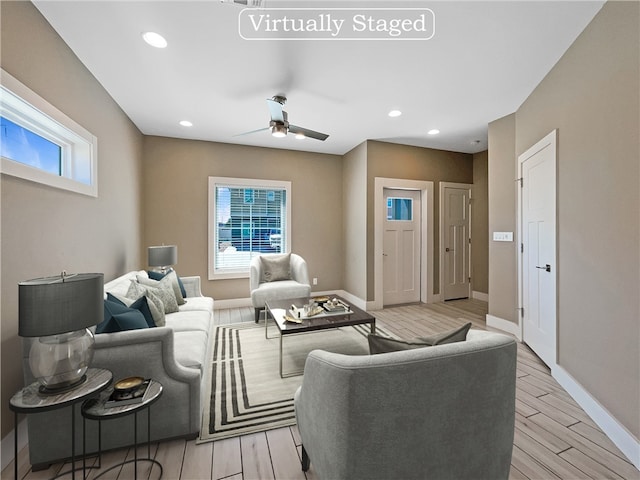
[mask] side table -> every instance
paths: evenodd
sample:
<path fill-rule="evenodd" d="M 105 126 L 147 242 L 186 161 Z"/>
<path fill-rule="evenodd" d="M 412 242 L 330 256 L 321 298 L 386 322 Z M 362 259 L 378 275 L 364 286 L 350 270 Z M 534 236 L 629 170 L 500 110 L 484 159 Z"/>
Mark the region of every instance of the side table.
<path fill-rule="evenodd" d="M 96 479 L 115 468 L 122 466 L 128 463 L 134 463 L 134 478 L 137 480 L 137 465 L 138 461 L 146 461 L 159 466 L 160 470 L 160 475 L 158 479 L 162 477 L 163 469 L 161 463 L 151 457 L 150 450 L 151 439 L 150 432 L 151 419 L 150 414 L 150 407 L 154 403 L 161 397 L 163 389 L 162 385 L 158 381 L 151 380 L 143 398 L 142 402 L 112 407 L 106 407 L 106 403 L 114 389 L 110 388 L 101 393 L 99 397 L 87 400 L 83 404 L 81 409 L 83 417 L 83 435 L 86 430 L 86 419 L 95 420 L 99 422 L 98 427 L 99 431 L 98 446 L 98 462 L 101 466 L 102 441 L 101 436 L 101 422 L 104 420 L 114 419 L 134 413 L 134 459 L 124 461 L 112 466 L 95 477 Z M 138 413 L 144 409 L 147 409 L 147 458 L 138 459 L 137 449 L 138 445 L 137 423 Z M 83 444 L 83 454 L 87 453 L 84 450 L 85 446 Z"/>
<path fill-rule="evenodd" d="M 80 385 L 58 394 L 44 394 L 39 391 L 39 383 L 35 382 L 17 392 L 9 401 L 9 407 L 14 413 L 14 449 L 15 453 L 14 468 L 14 473 L 16 480 L 18 477 L 18 413 L 28 414 L 37 413 L 71 406 L 71 470 L 58 474 L 54 478 L 71 473 L 74 480 L 75 476 L 75 404 L 96 394 L 108 387 L 112 380 L 112 372 L 105 369 L 89 368 L 85 374 L 86 380 Z"/>

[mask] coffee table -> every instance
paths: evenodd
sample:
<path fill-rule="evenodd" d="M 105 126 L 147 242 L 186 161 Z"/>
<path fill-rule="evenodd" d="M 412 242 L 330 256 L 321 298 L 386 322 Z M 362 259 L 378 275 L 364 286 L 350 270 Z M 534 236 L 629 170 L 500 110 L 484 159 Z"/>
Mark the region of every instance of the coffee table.
<path fill-rule="evenodd" d="M 268 300 L 265 304 L 267 313 L 265 321 L 265 335 L 268 339 L 267 330 L 270 315 L 273 318 L 279 333 L 279 369 L 281 378 L 300 375 L 304 372 L 283 374 L 283 340 L 285 336 L 350 326 L 369 324 L 371 333 L 375 333 L 375 317 L 356 307 L 337 295 L 327 295 L 331 299 L 336 298 L 349 305 L 352 314 L 334 314 L 303 319 L 301 323 L 294 323 L 286 321 L 284 317 L 291 305 L 299 307 L 309 303 L 311 297 L 307 297 L 275 300 Z"/>

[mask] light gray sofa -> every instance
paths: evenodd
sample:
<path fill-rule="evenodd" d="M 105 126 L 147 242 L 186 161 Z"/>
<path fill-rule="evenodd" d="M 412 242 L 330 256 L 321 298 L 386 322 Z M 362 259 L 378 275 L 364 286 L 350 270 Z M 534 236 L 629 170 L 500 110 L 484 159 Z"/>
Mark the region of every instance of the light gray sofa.
<path fill-rule="evenodd" d="M 202 399 L 205 390 L 203 382 L 207 381 L 208 366 L 207 362 L 212 347 L 213 317 L 213 299 L 202 295 L 200 289 L 200 277 L 181 277 L 187 294 L 186 303 L 179 307 L 180 312 L 166 314 L 166 326 L 113 333 L 96 334 L 94 356 L 91 367 L 110 369 L 115 380 L 135 375 L 159 381 L 163 386 L 163 396 L 151 408 L 151 436 L 153 441 L 179 437 L 196 437 L 200 428 Z M 28 416 L 30 461 L 35 469 L 46 468 L 49 464 L 71 456 L 70 437 L 70 408 Z M 133 444 L 133 415 L 102 422 L 102 450 L 108 450 Z M 138 275 L 147 276 L 145 271 L 128 273 L 105 284 L 104 291 L 124 297 L 132 279 Z M 98 435 L 97 422 L 87 421 L 87 452 L 98 450 Z M 82 419 L 79 405 L 76 409 L 76 436 L 77 454 L 81 453 L 82 443 Z M 138 436 L 146 440 L 146 415 L 138 415 Z M 28 342 L 25 342 L 24 357 L 25 384 L 31 383 L 28 361 Z"/>
<path fill-rule="evenodd" d="M 366 356 L 348 356 L 316 350 L 310 353 L 306 361 L 302 384 L 295 396 L 296 415 L 303 446 L 303 470 L 311 462 L 312 471 L 318 478 L 335 480 L 344 479 L 470 479 L 507 479 L 509 475 L 514 433 L 516 361 L 516 342 L 511 337 L 491 332 L 469 330 L 466 341 L 410 350 Z"/>

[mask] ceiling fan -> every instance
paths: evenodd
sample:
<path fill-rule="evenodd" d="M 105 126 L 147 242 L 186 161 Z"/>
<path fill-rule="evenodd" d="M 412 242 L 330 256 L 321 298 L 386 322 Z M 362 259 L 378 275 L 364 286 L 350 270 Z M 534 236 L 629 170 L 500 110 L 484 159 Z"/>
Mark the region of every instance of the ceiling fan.
<path fill-rule="evenodd" d="M 323 141 L 327 139 L 329 135 L 294 125 L 289 123 L 287 112 L 282 109 L 287 99 L 281 95 L 277 95 L 272 98 L 266 100 L 269 108 L 271 120 L 268 127 L 243 133 L 237 136 L 255 133 L 267 130 L 271 130 L 273 137 L 284 137 L 289 133 L 295 134 L 298 138 L 311 138 Z"/>

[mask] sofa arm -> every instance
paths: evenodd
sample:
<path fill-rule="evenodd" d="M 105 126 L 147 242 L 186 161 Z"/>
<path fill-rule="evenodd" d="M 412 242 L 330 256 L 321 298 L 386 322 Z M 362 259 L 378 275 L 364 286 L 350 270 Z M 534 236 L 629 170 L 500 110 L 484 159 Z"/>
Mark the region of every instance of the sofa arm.
<path fill-rule="evenodd" d="M 95 335 L 94 355 L 91 367 L 110 369 L 115 380 L 135 375 L 153 379 L 163 384 L 163 395 L 151 408 L 152 420 L 150 430 L 152 442 L 171 438 L 197 435 L 200 425 L 200 389 L 201 379 L 199 370 L 183 367 L 174 360 L 174 332 L 168 327 L 153 328 Z M 30 462 L 39 468 L 71 457 L 69 424 L 71 410 L 64 414 L 56 410 L 28 416 Z M 106 450 L 131 446 L 134 433 L 133 423 L 128 416 L 102 423 L 102 450 Z M 98 448 L 98 427 L 95 422 L 87 422 L 86 452 L 96 452 Z M 75 428 L 76 445 L 83 445 L 82 428 Z M 138 428 L 143 432 L 146 428 L 146 415 L 140 415 Z M 75 408 L 76 425 L 82 425 L 81 408 Z"/>
<path fill-rule="evenodd" d="M 201 377 L 200 370 L 182 366 L 175 359 L 173 330 L 168 327 L 156 327 L 156 328 L 132 330 L 123 332 L 99 334 L 95 336 L 94 357 L 91 366 L 112 370 L 114 380 L 134 376 L 141 376 L 159 381 L 164 387 L 163 396 L 155 408 L 158 418 L 163 418 L 159 411 L 165 410 L 167 418 L 172 417 L 170 424 L 180 426 L 178 431 L 171 432 L 175 436 L 199 432 L 200 423 L 200 395 Z M 158 420 L 154 426 L 158 432 L 172 431 L 169 427 L 160 425 L 164 421 Z"/>
<path fill-rule="evenodd" d="M 201 291 L 201 280 L 200 276 L 189 276 L 185 277 L 179 277 L 183 283 L 185 290 L 187 294 L 187 298 L 190 297 L 202 297 L 203 295 Z"/>

